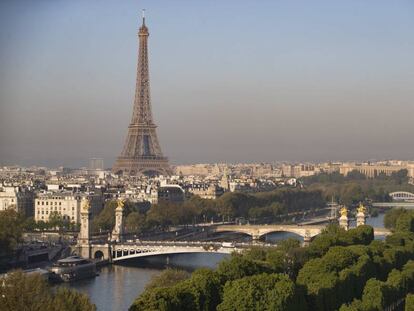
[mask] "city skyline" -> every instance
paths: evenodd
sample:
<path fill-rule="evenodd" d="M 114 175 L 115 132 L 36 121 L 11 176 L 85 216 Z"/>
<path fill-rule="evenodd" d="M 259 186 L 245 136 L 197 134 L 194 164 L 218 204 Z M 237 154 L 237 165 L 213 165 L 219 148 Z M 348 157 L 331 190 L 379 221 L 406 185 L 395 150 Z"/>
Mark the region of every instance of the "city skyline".
<path fill-rule="evenodd" d="M 159 125 L 160 142 L 172 163 L 305 161 L 320 162 L 328 160 L 413 159 L 414 147 L 409 144 L 414 127 L 411 115 L 414 111 L 413 99 L 414 63 L 411 56 L 414 51 L 414 38 L 409 34 L 414 25 L 412 15 L 414 4 L 406 1 L 391 4 L 386 1 L 333 3 L 326 1 L 316 1 L 313 7 L 303 5 L 303 1 L 292 3 L 263 1 L 260 5 L 238 1 L 202 3 L 174 2 L 125 1 L 121 3 L 99 2 L 5 1 L 0 4 L 1 19 L 0 42 L 2 47 L 0 62 L 3 72 L 0 78 L 0 164 L 85 166 L 90 157 L 105 158 L 105 166 L 111 166 L 122 146 L 133 103 L 138 28 L 141 7 L 147 10 L 147 22 L 151 30 L 150 63 L 155 122 Z"/>

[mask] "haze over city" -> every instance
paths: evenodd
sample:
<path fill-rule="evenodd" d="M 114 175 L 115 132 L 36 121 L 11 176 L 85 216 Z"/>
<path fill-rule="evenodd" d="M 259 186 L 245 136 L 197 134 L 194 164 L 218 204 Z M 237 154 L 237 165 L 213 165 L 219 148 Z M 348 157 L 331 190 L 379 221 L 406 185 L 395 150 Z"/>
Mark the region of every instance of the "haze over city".
<path fill-rule="evenodd" d="M 142 8 L 146 8 L 149 31 L 149 64 L 153 113 L 164 154 L 174 163 L 215 162 L 363 160 L 392 158 L 412 159 L 414 152 L 412 141 L 414 102 L 414 36 L 414 3 L 410 1 L 315 1 L 305 6 L 306 1 L 208 1 L 1 1 L 0 6 L 0 136 L 0 164 L 83 166 L 90 157 L 104 157 L 106 166 L 111 166 L 122 148 L 132 112 L 137 61 L 137 33 Z"/>

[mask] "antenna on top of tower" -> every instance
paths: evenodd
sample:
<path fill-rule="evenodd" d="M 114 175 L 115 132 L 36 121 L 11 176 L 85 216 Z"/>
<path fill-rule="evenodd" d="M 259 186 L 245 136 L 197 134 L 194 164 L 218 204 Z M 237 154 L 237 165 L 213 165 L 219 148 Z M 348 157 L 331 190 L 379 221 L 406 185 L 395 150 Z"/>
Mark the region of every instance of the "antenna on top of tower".
<path fill-rule="evenodd" d="M 145 9 L 142 9 L 142 13 L 143 25 L 145 25 Z"/>

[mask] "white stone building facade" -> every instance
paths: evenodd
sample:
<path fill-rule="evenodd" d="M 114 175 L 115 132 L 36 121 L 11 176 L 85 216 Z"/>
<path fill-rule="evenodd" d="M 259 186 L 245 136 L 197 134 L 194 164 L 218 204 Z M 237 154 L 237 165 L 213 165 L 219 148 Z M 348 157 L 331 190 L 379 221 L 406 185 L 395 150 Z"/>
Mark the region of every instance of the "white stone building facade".
<path fill-rule="evenodd" d="M 90 194 L 66 192 L 46 192 L 44 193 L 39 193 L 35 200 L 35 221 L 41 221 L 48 222 L 51 214 L 55 212 L 61 216 L 63 220 L 69 221 L 73 223 L 80 223 L 81 202 L 84 197 L 88 198 L 90 200 L 91 212 L 96 215 L 102 209 L 103 205 L 102 196 L 98 194 Z"/>

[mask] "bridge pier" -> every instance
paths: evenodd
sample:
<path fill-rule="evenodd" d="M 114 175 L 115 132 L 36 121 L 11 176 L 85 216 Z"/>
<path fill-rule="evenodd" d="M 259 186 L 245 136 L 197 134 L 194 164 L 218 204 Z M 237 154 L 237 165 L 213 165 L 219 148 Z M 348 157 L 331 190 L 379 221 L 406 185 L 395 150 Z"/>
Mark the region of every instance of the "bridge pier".
<path fill-rule="evenodd" d="M 112 240 L 116 242 L 123 242 L 124 228 L 124 217 L 123 213 L 124 209 L 124 200 L 122 199 L 118 199 L 117 206 L 115 210 L 115 224 L 114 228 L 112 232 Z"/>
<path fill-rule="evenodd" d="M 303 246 L 309 246 L 309 245 L 311 242 L 312 238 L 311 234 L 309 230 L 306 230 L 305 233 L 304 237 Z"/>
<path fill-rule="evenodd" d="M 90 204 L 88 199 L 84 198 L 81 202 L 82 206 L 80 214 L 81 216 L 81 225 L 77 243 L 76 248 L 76 252 L 82 257 L 87 258 L 91 258 L 91 242 L 90 244 L 91 230 L 90 223 L 91 217 Z"/>

